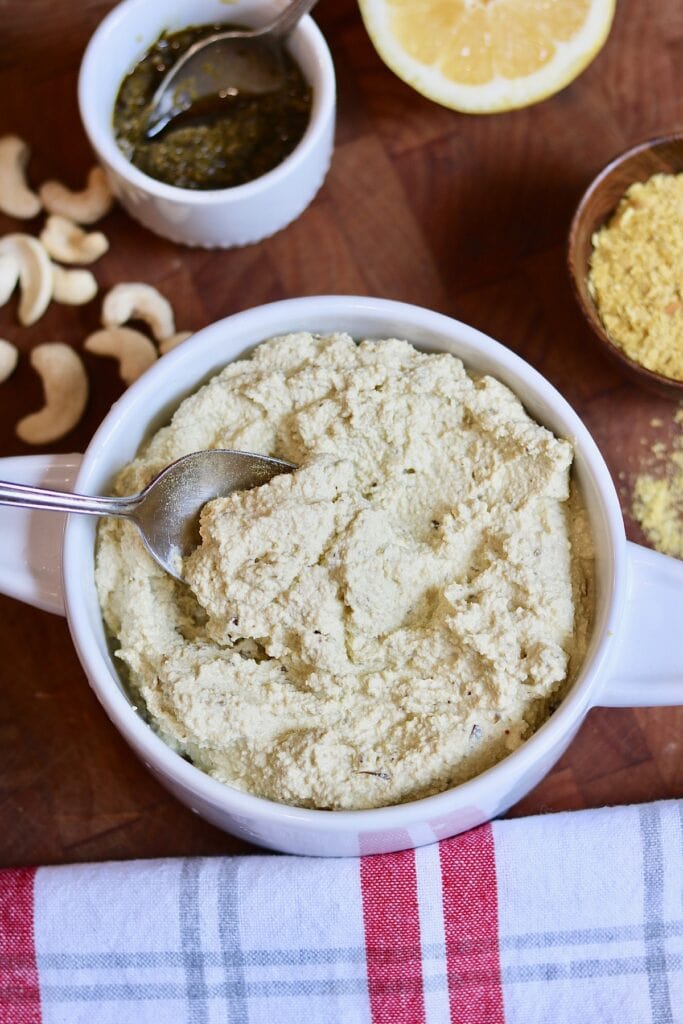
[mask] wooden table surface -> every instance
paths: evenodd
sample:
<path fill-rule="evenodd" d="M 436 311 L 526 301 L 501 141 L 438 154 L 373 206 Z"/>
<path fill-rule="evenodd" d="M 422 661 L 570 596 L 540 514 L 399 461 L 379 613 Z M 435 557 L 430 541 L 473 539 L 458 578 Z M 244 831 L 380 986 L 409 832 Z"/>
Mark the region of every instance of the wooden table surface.
<path fill-rule="evenodd" d="M 638 141 L 683 126 L 683 5 L 666 0 L 620 0 L 608 44 L 587 71 L 563 93 L 533 108 L 491 117 L 465 117 L 430 103 L 393 76 L 374 53 L 353 0 L 321 0 L 317 16 L 335 60 L 339 95 L 337 145 L 329 177 L 311 207 L 290 227 L 261 244 L 226 252 L 192 251 L 158 239 L 117 210 L 100 225 L 112 241 L 109 253 L 92 267 L 103 290 L 122 280 L 148 281 L 172 298 L 179 328 L 196 329 L 236 311 L 283 297 L 327 293 L 367 294 L 405 300 L 452 315 L 481 329 L 522 355 L 554 383 L 584 419 L 602 450 L 621 493 L 630 538 L 643 540 L 628 512 L 633 478 L 646 464 L 649 444 L 672 433 L 675 406 L 631 387 L 596 349 L 573 300 L 564 263 L 569 220 L 583 188 L 610 156 Z M 169 796 L 138 762 L 108 720 L 88 687 L 63 619 L 0 597 L 0 865 L 10 865 L 248 851 L 246 844 L 204 823 Z M 92 161 L 76 109 L 76 79 L 80 55 L 92 30 L 111 4 L 95 0 L 0 0 L 4 40 L 0 61 L 0 133 L 15 131 L 33 147 L 29 175 L 34 184 L 55 177 L 77 187 Z M 568 753 L 539 787 L 511 812 L 521 814 L 683 796 L 683 709 L 605 710 L 592 710 Z M 0 311 L 0 333 L 27 354 L 39 342 L 62 340 L 77 348 L 98 323 L 101 296 L 83 308 L 53 305 L 31 329 L 17 326 L 15 298 Z M 24 358 L 12 379 L 0 387 L 0 456 L 30 453 L 13 433 L 16 420 L 42 403 L 39 381 Z M 85 355 L 93 394 L 81 425 L 48 451 L 81 451 L 122 388 L 112 361 Z M 36 229 L 39 222 L 17 222 L 0 216 L 0 232 Z"/>

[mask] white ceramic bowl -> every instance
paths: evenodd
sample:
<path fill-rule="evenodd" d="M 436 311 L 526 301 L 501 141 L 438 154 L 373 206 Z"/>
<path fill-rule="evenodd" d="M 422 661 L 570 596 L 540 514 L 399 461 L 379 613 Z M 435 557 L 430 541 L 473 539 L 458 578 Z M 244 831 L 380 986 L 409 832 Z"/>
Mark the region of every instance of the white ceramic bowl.
<path fill-rule="evenodd" d="M 55 611 L 66 611 L 73 639 L 89 681 L 114 724 L 157 778 L 183 802 L 214 824 L 255 843 L 296 854 L 336 855 L 384 852 L 426 844 L 465 830 L 502 813 L 535 785 L 565 750 L 592 705 L 627 706 L 683 703 L 683 564 L 627 542 L 617 497 L 603 458 L 583 424 L 564 399 L 540 374 L 509 350 L 470 327 L 430 311 L 392 301 L 341 296 L 286 300 L 241 313 L 209 326 L 161 360 L 125 393 L 105 418 L 82 459 L 75 457 L 0 459 L 0 477 L 75 489 L 87 493 L 106 493 L 114 474 L 134 456 L 143 439 L 167 421 L 179 402 L 209 376 L 259 342 L 278 333 L 300 330 L 323 332 L 344 329 L 357 338 L 393 336 L 408 339 L 425 351 L 448 351 L 460 356 L 472 371 L 494 374 L 521 397 L 530 413 L 557 434 L 573 440 L 576 450 L 575 473 L 586 501 L 597 550 L 597 605 L 593 635 L 581 673 L 563 703 L 535 735 L 499 764 L 459 787 L 426 799 L 375 810 L 328 812 L 284 806 L 233 789 L 205 775 L 166 746 L 136 712 L 117 674 L 108 647 L 96 595 L 93 562 L 96 524 L 89 518 L 73 516 L 67 522 L 60 561 L 61 516 L 0 509 L 0 590 Z"/>
<path fill-rule="evenodd" d="M 165 29 L 173 31 L 192 25 L 226 22 L 256 26 L 267 23 L 283 6 L 273 0 L 166 0 L 162 4 L 143 0 L 124 0 L 105 17 L 87 46 L 80 69 L 78 95 L 81 118 L 94 151 L 105 170 L 114 193 L 129 214 L 156 233 L 174 241 L 193 246 L 228 248 L 255 242 L 280 230 L 301 214 L 321 186 L 331 159 L 335 116 L 335 78 L 331 57 L 323 36 L 310 17 L 304 17 L 290 37 L 289 48 L 312 87 L 313 101 L 310 123 L 299 145 L 280 165 L 258 179 L 230 189 L 199 191 L 174 187 L 147 176 L 126 159 L 115 141 L 112 120 L 113 105 L 122 79 Z"/>

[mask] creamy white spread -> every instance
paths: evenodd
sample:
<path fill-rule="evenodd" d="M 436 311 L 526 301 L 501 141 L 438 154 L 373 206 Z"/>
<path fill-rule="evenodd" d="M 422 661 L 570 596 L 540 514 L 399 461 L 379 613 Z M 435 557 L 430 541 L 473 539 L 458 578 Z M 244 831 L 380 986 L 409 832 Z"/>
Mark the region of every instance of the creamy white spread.
<path fill-rule="evenodd" d="M 101 521 L 97 558 L 97 582 L 103 613 L 133 691 L 161 736 L 205 771 L 226 783 L 278 802 L 318 808 L 366 808 L 398 803 L 441 791 L 495 764 L 541 725 L 562 695 L 586 648 L 592 551 L 582 506 L 570 487 L 571 445 L 531 419 L 513 392 L 492 377 L 472 378 L 452 354 L 423 354 L 403 340 L 354 341 L 347 335 L 294 334 L 264 342 L 248 358 L 234 362 L 188 399 L 117 479 L 116 493 L 137 492 L 166 464 L 193 450 L 230 447 L 276 456 L 300 467 L 260 487 L 208 503 L 202 514 L 202 544 L 185 563 L 186 587 L 165 574 L 148 556 L 134 527 L 122 520 Z"/>

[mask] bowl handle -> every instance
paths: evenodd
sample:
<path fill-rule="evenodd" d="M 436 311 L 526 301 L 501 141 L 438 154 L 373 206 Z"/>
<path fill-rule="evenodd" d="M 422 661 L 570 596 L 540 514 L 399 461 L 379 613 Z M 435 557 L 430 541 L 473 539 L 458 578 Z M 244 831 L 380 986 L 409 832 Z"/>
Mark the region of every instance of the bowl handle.
<path fill-rule="evenodd" d="M 607 681 L 595 702 L 599 705 L 609 707 L 683 706 L 683 562 L 630 542 L 627 546 L 628 564 L 627 596 L 619 650 Z"/>
<path fill-rule="evenodd" d="M 65 615 L 62 585 L 62 541 L 66 515 L 62 513 L 4 507 L 0 507 L 0 592 L 47 611 Z M 9 481 L 67 491 L 72 489 L 82 458 L 79 454 L 64 455 L 38 455 L 0 459 L 0 478 Z"/>

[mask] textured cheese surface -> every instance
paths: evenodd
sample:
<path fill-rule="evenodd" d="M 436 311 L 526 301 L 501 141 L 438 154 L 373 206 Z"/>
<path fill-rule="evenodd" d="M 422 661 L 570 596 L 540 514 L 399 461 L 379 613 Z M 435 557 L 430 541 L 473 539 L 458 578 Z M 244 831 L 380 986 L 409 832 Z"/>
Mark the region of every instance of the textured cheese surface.
<path fill-rule="evenodd" d="M 171 579 L 149 558 L 130 523 L 104 520 L 99 531 L 97 580 L 103 612 L 131 687 L 162 737 L 203 769 L 226 783 L 276 801 L 317 808 L 367 808 L 401 802 L 447 789 L 499 761 L 547 718 L 584 653 L 588 622 L 574 610 L 589 586 L 591 554 L 583 511 L 569 487 L 572 446 L 532 421 L 511 391 L 490 376 L 474 380 L 451 354 L 424 355 L 402 340 L 355 342 L 343 333 L 326 337 L 298 334 L 269 340 L 246 359 L 232 363 L 189 399 L 117 480 L 117 493 L 133 493 L 172 460 L 195 450 L 219 447 L 257 451 L 293 462 L 300 468 L 256 489 L 209 502 L 202 514 L 202 544 L 184 564 L 188 587 Z"/>

